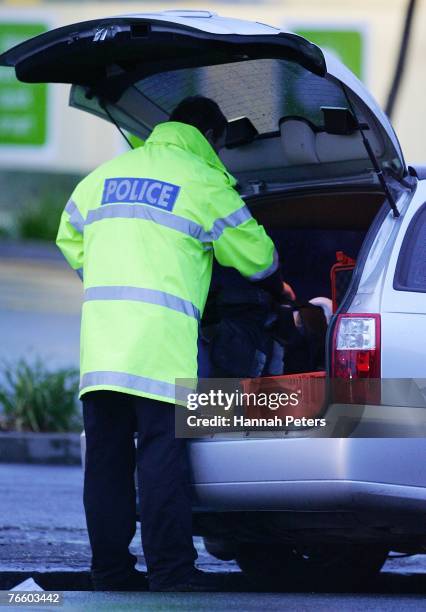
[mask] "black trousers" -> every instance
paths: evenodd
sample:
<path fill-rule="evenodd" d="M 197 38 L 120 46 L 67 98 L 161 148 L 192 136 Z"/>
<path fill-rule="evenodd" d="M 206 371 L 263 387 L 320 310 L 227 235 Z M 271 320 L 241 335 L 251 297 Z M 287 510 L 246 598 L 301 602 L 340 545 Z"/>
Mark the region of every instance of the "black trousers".
<path fill-rule="evenodd" d="M 146 398 L 110 391 L 93 391 L 85 394 L 82 399 L 86 442 L 86 454 L 84 488 L 84 504 L 89 537 L 92 550 L 92 576 L 97 586 L 110 585 L 118 581 L 134 568 L 137 558 L 129 552 L 129 545 L 136 532 L 136 499 L 134 473 L 137 468 L 142 540 L 150 587 L 171 586 L 185 579 L 192 571 L 197 554 L 192 542 L 192 518 L 189 468 L 186 440 L 174 438 L 174 405 Z M 138 436 L 137 450 L 135 452 L 134 437 L 136 431 Z"/>

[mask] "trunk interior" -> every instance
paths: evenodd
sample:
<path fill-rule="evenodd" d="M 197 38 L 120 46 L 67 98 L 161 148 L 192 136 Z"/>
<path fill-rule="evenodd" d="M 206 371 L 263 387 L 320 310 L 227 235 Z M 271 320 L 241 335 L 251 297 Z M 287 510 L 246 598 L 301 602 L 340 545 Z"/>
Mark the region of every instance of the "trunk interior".
<path fill-rule="evenodd" d="M 336 262 L 336 252 L 341 251 L 351 258 L 356 260 L 366 234 L 384 200 L 384 195 L 379 191 L 363 191 L 354 189 L 343 191 L 324 191 L 258 196 L 246 202 L 254 215 L 264 227 L 273 240 L 279 252 L 283 279 L 293 287 L 299 301 L 306 301 L 318 296 L 332 297 L 330 274 L 331 268 Z"/>
<path fill-rule="evenodd" d="M 264 227 L 273 240 L 279 253 L 283 280 L 293 287 L 298 302 L 307 302 L 313 298 L 327 298 L 331 309 L 332 289 L 331 270 L 336 261 L 336 253 L 340 251 L 350 258 L 356 260 L 367 232 L 384 201 L 385 197 L 379 188 L 342 188 L 336 189 L 272 193 L 259 194 L 245 199 L 253 215 Z M 283 375 L 298 373 L 319 372 L 325 370 L 325 360 L 318 359 L 305 365 L 299 354 L 294 361 L 288 352 L 288 359 L 284 358 Z M 219 288 L 239 285 L 234 272 L 215 264 L 212 283 L 212 292 Z M 199 377 L 232 377 L 236 372 L 211 373 L 211 352 L 205 347 L 199 351 Z M 325 357 L 325 332 L 328 323 L 324 322 L 325 329 L 319 336 L 320 346 L 314 349 Z M 346 291 L 352 272 L 345 279 L 344 290 L 339 293 L 340 300 Z M 280 375 L 268 372 L 259 376 Z M 247 374 L 247 378 L 257 378 L 252 374 Z M 237 348 L 235 359 L 242 350 Z M 242 319 L 247 315 L 242 311 Z"/>

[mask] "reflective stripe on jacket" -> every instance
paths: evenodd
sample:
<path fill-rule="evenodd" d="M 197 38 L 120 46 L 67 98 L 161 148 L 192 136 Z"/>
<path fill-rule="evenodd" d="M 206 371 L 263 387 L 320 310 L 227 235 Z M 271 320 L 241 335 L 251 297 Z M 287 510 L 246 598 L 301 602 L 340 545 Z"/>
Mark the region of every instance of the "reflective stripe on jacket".
<path fill-rule="evenodd" d="M 234 267 L 248 279 L 258 280 L 271 274 L 279 264 L 272 241 L 252 216 L 234 188 L 235 182 L 203 135 L 195 127 L 175 122 L 158 124 L 143 146 L 120 156 L 100 166 L 78 184 L 63 212 L 56 242 L 71 266 L 84 278 L 84 301 L 82 314 L 80 370 L 81 376 L 80 395 L 91 390 L 110 389 L 172 402 L 197 378 L 197 348 L 198 324 L 203 311 L 210 283 L 213 254 L 221 265 Z"/>

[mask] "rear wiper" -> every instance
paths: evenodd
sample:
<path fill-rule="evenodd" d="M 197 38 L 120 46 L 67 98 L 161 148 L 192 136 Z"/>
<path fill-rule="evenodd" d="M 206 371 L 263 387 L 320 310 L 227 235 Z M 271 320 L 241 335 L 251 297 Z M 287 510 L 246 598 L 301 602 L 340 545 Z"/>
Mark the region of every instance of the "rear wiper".
<path fill-rule="evenodd" d="M 394 198 L 389 188 L 375 154 L 360 122 L 359 121 L 354 107 L 344 84 L 340 83 L 354 120 L 356 128 L 360 133 L 364 146 L 372 164 L 375 173 L 385 193 L 386 197 L 393 212 L 394 217 L 399 217 L 400 215 Z"/>

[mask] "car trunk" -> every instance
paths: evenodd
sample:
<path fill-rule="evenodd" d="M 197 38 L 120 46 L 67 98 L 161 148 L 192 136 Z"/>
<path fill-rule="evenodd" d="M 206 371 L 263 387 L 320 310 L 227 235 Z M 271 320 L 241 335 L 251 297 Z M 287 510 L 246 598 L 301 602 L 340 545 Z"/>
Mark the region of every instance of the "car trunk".
<path fill-rule="evenodd" d="M 251 196 L 245 199 L 253 215 L 265 228 L 274 241 L 280 256 L 283 279 L 292 286 L 299 302 L 304 303 L 316 297 L 334 299 L 333 312 L 338 308 L 350 286 L 354 266 L 368 231 L 385 201 L 385 197 L 379 188 L 346 188 L 308 190 Z M 290 362 L 284 353 L 284 372 L 278 376 L 247 377 L 241 384 L 242 391 L 248 393 L 284 393 L 301 392 L 302 400 L 297 407 L 280 408 L 273 413 L 283 419 L 288 415 L 311 418 L 322 416 L 328 403 L 325 336 L 322 350 L 325 360 L 314 369 L 304 368 L 293 370 L 287 366 Z M 246 415 L 253 418 L 271 417 L 269 409 L 247 408 Z M 216 267 L 214 277 L 214 284 L 227 283 L 227 269 Z M 289 428 L 288 432 L 293 429 L 293 435 L 305 435 L 309 428 Z M 264 434 L 254 430 L 249 436 L 277 435 L 277 431 Z M 218 434 L 228 437 L 240 437 L 240 433 Z M 340 275 L 331 273 L 335 269 L 345 271 Z M 335 260 L 338 253 L 344 264 L 340 264 Z M 333 284 L 340 284 L 339 291 L 335 293 Z M 201 375 L 207 371 L 204 363 Z M 348 258 L 342 258 L 341 252 Z M 351 265 L 343 265 L 349 261 Z"/>

